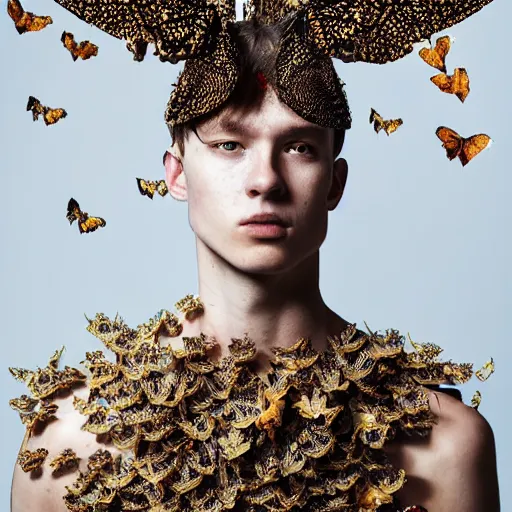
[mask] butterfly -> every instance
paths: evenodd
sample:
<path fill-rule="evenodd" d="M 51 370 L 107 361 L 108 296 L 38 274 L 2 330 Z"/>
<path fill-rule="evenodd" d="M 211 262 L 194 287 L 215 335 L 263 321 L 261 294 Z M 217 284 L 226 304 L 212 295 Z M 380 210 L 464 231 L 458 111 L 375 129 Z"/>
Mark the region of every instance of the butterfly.
<path fill-rule="evenodd" d="M 491 357 L 490 361 L 486 362 L 481 369 L 480 369 L 475 372 L 476 377 L 481 381 L 485 381 L 494 373 L 495 369 L 494 361 Z"/>
<path fill-rule="evenodd" d="M 29 97 L 26 109 L 27 111 L 31 110 L 33 115 L 33 120 L 36 121 L 41 114 L 46 125 L 53 125 L 61 119 L 67 117 L 67 112 L 61 108 L 53 109 L 42 105 L 38 99 L 33 96 L 29 96 Z"/>
<path fill-rule="evenodd" d="M 479 153 L 488 146 L 492 139 L 487 134 L 478 134 L 465 139 L 452 129 L 442 126 L 436 130 L 437 137 L 443 142 L 443 146 L 446 150 L 446 153 L 449 160 L 459 157 L 463 167 Z"/>
<path fill-rule="evenodd" d="M 471 399 L 471 407 L 475 408 L 476 410 L 480 406 L 482 398 L 480 391 L 476 390 L 472 398 Z"/>
<path fill-rule="evenodd" d="M 425 62 L 429 65 L 445 73 L 446 73 L 446 69 L 445 60 L 446 56 L 449 52 L 451 47 L 451 40 L 450 36 L 443 36 L 438 38 L 434 48 L 423 48 L 419 50 L 419 55 L 422 59 Z"/>
<path fill-rule="evenodd" d="M 70 222 L 70 226 L 75 220 L 78 220 L 78 225 L 80 233 L 88 233 L 94 231 L 100 227 L 104 227 L 106 225 L 106 221 L 102 218 L 98 217 L 89 217 L 88 213 L 81 210 L 77 201 L 73 198 L 71 198 L 68 203 L 66 218 Z"/>
<path fill-rule="evenodd" d="M 53 23 L 51 16 L 37 16 L 30 12 L 26 12 L 23 8 L 19 0 L 8 0 L 7 9 L 9 15 L 14 22 L 16 29 L 20 35 L 26 32 L 31 32 L 43 30 L 48 25 Z"/>
<path fill-rule="evenodd" d="M 462 103 L 464 102 L 470 91 L 469 82 L 469 78 L 465 68 L 455 68 L 453 75 L 449 76 L 444 73 L 441 73 L 430 78 L 431 81 L 443 92 L 456 95 Z"/>
<path fill-rule="evenodd" d="M 154 193 L 158 192 L 160 196 L 164 197 L 168 192 L 166 184 L 164 180 L 155 181 L 145 180 L 140 178 L 136 178 L 139 190 L 141 195 L 145 195 L 152 199 L 153 199 Z"/>
<path fill-rule="evenodd" d="M 98 46 L 94 44 L 89 41 L 84 41 L 79 44 L 75 41 L 73 34 L 68 32 L 64 31 L 61 37 L 61 41 L 66 49 L 68 49 L 74 61 L 75 61 L 79 58 L 86 60 L 98 54 Z"/>
<path fill-rule="evenodd" d="M 383 128 L 388 136 L 395 131 L 403 124 L 403 120 L 401 118 L 389 120 L 384 120 L 372 107 L 369 122 L 374 124 L 374 129 L 377 134 Z"/>

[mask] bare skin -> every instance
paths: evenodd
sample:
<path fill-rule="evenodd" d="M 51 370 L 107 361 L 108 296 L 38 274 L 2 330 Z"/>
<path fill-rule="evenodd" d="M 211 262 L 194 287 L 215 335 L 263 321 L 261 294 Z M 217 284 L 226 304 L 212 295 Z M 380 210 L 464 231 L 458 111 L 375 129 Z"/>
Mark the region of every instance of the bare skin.
<path fill-rule="evenodd" d="M 165 160 L 167 186 L 174 199 L 188 202 L 190 224 L 196 236 L 200 296 L 206 311 L 193 321 L 184 322 L 184 336 L 203 333 L 215 337 L 220 347 L 218 356 L 224 355 L 231 338 L 248 334 L 257 345 L 259 370 L 263 376 L 273 346 L 289 346 L 302 336 L 309 336 L 317 351 L 325 348 L 327 335 L 338 334 L 348 323 L 326 306 L 319 291 L 319 249 L 326 237 L 328 215 L 341 201 L 349 168 L 343 158 L 333 161 L 333 132 L 303 120 L 278 100 L 270 88 L 261 103 L 244 112 L 226 110 L 227 118 L 237 124 L 236 128 L 207 123 L 199 126 L 196 134 L 189 135 L 184 156 L 172 148 Z M 494 441 L 491 428 L 480 414 L 449 396 L 431 393 L 431 407 L 439 419 L 427 440 L 401 439 L 389 445 L 388 453 L 396 465 L 405 469 L 410 478 L 399 495 L 404 505 L 422 504 L 432 512 L 498 512 L 499 508 Z M 44 447 L 50 451 L 49 460 L 66 448 L 73 448 L 82 459 L 82 470 L 88 457 L 98 448 L 114 449 L 79 428 L 85 419 L 72 407 L 72 397 L 59 399 L 58 420 L 50 424 L 41 435 L 30 439 L 28 449 Z M 37 477 L 24 474 L 18 466 L 15 470 L 12 491 L 12 512 L 46 511 L 66 512 L 62 497 L 77 475 L 71 474 L 57 479 L 46 469 Z M 239 223 L 247 217 L 261 212 L 278 214 L 287 221 L 286 233 L 280 238 L 267 239 L 253 236 Z"/>

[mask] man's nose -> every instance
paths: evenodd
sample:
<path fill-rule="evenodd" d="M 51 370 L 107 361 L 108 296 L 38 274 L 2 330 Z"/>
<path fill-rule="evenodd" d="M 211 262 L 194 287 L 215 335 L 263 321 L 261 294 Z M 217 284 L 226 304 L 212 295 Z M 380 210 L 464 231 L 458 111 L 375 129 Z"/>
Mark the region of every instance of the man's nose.
<path fill-rule="evenodd" d="M 280 171 L 277 159 L 269 153 L 268 155 L 260 154 L 258 158 L 254 161 L 251 169 L 248 174 L 246 184 L 246 192 L 249 197 L 255 197 L 260 195 L 277 198 L 286 194 L 286 184 Z"/>

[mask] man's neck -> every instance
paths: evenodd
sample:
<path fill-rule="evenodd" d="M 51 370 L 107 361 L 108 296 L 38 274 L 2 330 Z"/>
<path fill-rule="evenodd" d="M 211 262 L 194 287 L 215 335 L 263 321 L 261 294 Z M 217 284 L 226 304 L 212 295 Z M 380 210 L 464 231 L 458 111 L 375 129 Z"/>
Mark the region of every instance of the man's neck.
<path fill-rule="evenodd" d="M 246 334 L 256 345 L 259 359 L 263 362 L 272 356 L 271 347 L 290 347 L 301 337 L 310 338 L 315 349 L 321 351 L 327 347 L 327 335 L 339 334 L 348 324 L 327 307 L 322 298 L 319 288 L 319 256 L 317 252 L 288 272 L 271 275 L 249 274 L 241 272 L 210 252 L 198 250 L 199 295 L 204 306 L 204 313 L 185 326 L 183 336 L 197 335 L 201 332 L 216 339 L 222 356 L 229 354 L 228 346 L 231 342 L 231 338 L 243 338 Z"/>

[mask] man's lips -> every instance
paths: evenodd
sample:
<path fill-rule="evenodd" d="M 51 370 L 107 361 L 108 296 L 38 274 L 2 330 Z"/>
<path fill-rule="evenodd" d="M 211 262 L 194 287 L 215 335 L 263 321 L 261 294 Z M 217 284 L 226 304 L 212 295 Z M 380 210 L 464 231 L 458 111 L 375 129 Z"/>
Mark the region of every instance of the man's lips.
<path fill-rule="evenodd" d="M 256 214 L 241 221 L 239 225 L 247 225 L 249 224 L 254 225 L 259 224 L 272 225 L 276 225 L 281 227 L 285 227 L 289 226 L 289 223 L 285 221 L 282 217 L 274 213 L 267 212 L 269 213 L 262 213 Z"/>

